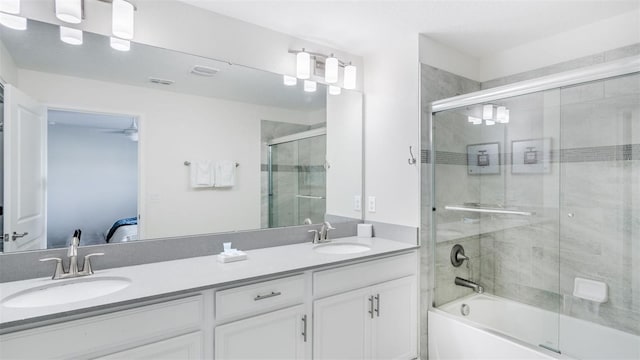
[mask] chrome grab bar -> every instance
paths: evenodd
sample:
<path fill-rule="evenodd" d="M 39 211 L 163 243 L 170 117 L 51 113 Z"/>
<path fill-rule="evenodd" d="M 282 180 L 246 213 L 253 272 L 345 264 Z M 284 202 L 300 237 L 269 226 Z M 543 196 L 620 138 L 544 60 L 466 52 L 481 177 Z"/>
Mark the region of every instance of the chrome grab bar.
<path fill-rule="evenodd" d="M 295 197 L 298 198 L 312 199 L 319 200 L 325 199 L 324 197 L 320 196 L 304 195 L 296 194 Z"/>

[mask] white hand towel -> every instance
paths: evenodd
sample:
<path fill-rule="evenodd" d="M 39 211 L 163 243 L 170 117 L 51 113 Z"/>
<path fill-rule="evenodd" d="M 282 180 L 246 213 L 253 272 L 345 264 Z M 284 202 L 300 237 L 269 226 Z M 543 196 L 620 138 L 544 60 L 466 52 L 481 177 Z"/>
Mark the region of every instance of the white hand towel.
<path fill-rule="evenodd" d="M 235 162 L 230 160 L 223 160 L 217 162 L 215 168 L 215 187 L 231 187 L 235 185 L 235 171 L 236 169 Z"/>
<path fill-rule="evenodd" d="M 190 166 L 191 182 L 191 187 L 195 188 L 212 187 L 214 184 L 214 179 L 213 166 L 211 161 L 192 161 Z"/>

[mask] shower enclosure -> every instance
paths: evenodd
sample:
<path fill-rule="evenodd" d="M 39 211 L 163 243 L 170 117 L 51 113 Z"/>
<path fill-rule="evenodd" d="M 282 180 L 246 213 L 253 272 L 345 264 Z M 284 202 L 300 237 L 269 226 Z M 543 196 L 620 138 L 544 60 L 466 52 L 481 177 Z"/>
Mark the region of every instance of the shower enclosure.
<path fill-rule="evenodd" d="M 309 221 L 313 223 L 323 223 L 326 210 L 326 128 L 318 128 L 270 140 L 268 144 L 268 198 L 269 228 L 277 227 L 301 225 Z"/>
<path fill-rule="evenodd" d="M 498 333 L 545 354 L 561 353 L 574 358 L 638 358 L 640 352 L 640 61 L 638 57 L 433 102 L 431 118 L 431 196 L 432 296 L 434 320 L 449 313 L 480 328 Z M 430 315 L 429 349 L 443 346 L 432 328 Z M 460 244 L 465 254 L 451 251 Z"/>

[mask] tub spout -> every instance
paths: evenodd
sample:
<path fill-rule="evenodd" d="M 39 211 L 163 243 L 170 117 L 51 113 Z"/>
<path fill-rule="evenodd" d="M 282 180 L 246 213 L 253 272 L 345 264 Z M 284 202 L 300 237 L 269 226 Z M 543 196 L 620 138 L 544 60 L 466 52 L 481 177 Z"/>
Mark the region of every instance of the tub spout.
<path fill-rule="evenodd" d="M 456 277 L 455 280 L 455 284 L 459 286 L 467 287 L 473 289 L 476 293 L 481 294 L 484 292 L 484 288 L 480 285 L 472 281 L 458 277 Z"/>

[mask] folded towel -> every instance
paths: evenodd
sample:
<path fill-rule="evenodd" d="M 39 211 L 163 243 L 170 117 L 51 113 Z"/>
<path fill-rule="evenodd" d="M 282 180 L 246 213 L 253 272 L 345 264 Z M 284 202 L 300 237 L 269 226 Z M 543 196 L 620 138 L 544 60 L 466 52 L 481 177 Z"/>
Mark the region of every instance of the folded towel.
<path fill-rule="evenodd" d="M 235 171 L 236 169 L 235 162 L 230 160 L 223 160 L 217 162 L 215 166 L 215 187 L 231 187 L 235 185 Z"/>
<path fill-rule="evenodd" d="M 191 187 L 195 188 L 212 187 L 214 184 L 214 169 L 211 161 L 192 161 L 190 168 L 190 177 Z"/>

